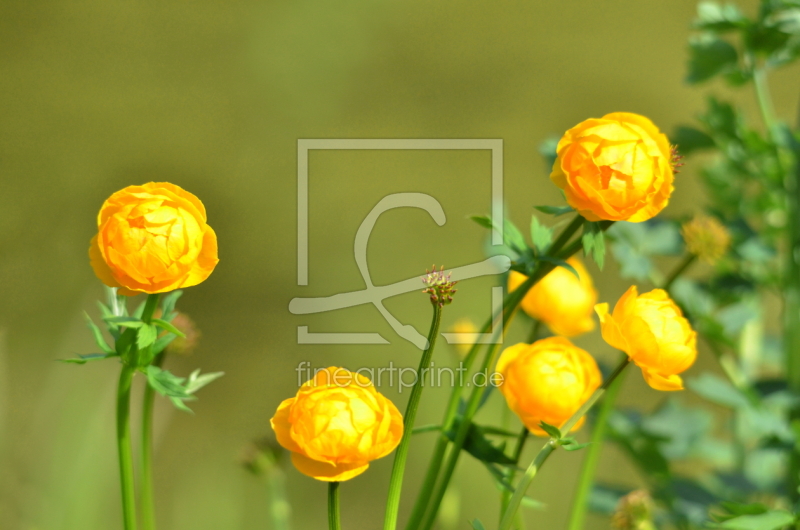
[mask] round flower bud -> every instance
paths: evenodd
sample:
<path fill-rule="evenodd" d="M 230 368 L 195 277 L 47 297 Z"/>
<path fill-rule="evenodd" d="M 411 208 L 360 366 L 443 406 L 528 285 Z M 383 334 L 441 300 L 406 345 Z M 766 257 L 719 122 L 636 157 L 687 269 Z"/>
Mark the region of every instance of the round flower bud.
<path fill-rule="evenodd" d="M 206 221 L 206 213 L 202 202 L 194 195 L 173 184 L 152 182 L 139 186 L 129 186 L 111 195 L 103 204 L 98 216 L 98 234 L 91 240 L 89 252 L 92 267 L 100 280 L 110 287 L 118 287 L 120 294 L 131 296 L 140 293 L 161 293 L 199 284 L 209 276 L 218 262 L 216 235 Z"/>
<path fill-rule="evenodd" d="M 683 390 L 683 381 L 679 375 L 693 364 L 697 355 L 696 334 L 678 306 L 673 302 L 664 290 L 656 289 L 639 296 L 636 286 L 632 286 L 619 300 L 615 306 L 612 315 L 608 311 L 608 303 L 598 304 L 596 310 L 600 318 L 602 336 L 608 344 L 626 353 L 635 364 L 641 368 L 645 379 L 653 389 L 666 391 Z"/>
<path fill-rule="evenodd" d="M 291 452 L 292 462 L 300 472 L 318 480 L 331 482 L 348 480 L 364 472 L 369 466 L 369 462 L 387 455 L 399 444 L 403 433 L 403 417 L 393 403 L 377 391 L 368 378 L 342 368 L 330 367 L 316 373 L 314 378 L 303 384 L 295 397 L 282 401 L 271 421 L 271 425 L 280 444 Z"/>
<path fill-rule="evenodd" d="M 567 202 L 589 221 L 605 220 L 639 222 L 652 218 L 666 206 L 673 189 L 674 169 L 672 165 L 673 154 L 667 138 L 648 118 L 632 113 L 610 113 L 599 119 L 588 119 L 567 131 L 558 143 L 556 160 L 550 178 L 565 194 Z"/>
<path fill-rule="evenodd" d="M 521 302 L 521 308 L 530 316 L 546 324 L 554 334 L 570 337 L 588 332 L 594 329 L 593 308 L 597 301 L 597 294 L 591 277 L 586 269 L 578 259 L 573 257 L 566 261 L 578 272 L 579 278 L 565 267 L 556 267 L 530 289 Z M 524 274 L 512 270 L 508 279 L 508 292 L 516 290 L 527 278 Z"/>
<path fill-rule="evenodd" d="M 498 361 L 496 370 L 503 376 L 503 382 L 499 387 L 510 409 L 518 415 L 525 426 L 534 434 L 541 436 L 548 435 L 538 426 L 542 422 L 559 427 L 571 417 L 601 384 L 602 377 L 594 358 L 584 350 L 573 345 L 568 339 L 561 337 L 550 337 L 530 344 L 520 343 L 505 349 Z M 583 423 L 583 417 L 572 429 L 578 429 Z"/>
<path fill-rule="evenodd" d="M 714 217 L 698 214 L 693 219 L 682 226 L 681 230 L 688 252 L 697 256 L 702 260 L 712 265 L 726 254 L 731 242 L 731 237 L 726 227 Z"/>

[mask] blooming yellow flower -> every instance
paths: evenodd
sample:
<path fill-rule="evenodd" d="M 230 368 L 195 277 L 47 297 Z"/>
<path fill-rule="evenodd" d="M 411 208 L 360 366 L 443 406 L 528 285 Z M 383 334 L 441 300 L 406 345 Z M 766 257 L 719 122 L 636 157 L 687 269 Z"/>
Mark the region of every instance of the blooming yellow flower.
<path fill-rule="evenodd" d="M 98 216 L 98 234 L 91 240 L 89 252 L 92 267 L 100 280 L 110 287 L 119 287 L 119 294 L 131 296 L 140 293 L 159 293 L 199 284 L 209 276 L 218 262 L 216 235 L 206 221 L 206 213 L 202 202 L 194 195 L 173 184 L 152 182 L 139 186 L 129 186 L 111 195 L 103 204 Z"/>
<path fill-rule="evenodd" d="M 571 417 L 601 384 L 602 377 L 594 358 L 584 350 L 573 345 L 568 339 L 561 337 L 550 337 L 530 344 L 520 343 L 505 349 L 498 361 L 496 370 L 504 377 L 499 388 L 505 397 L 510 409 L 516 413 L 527 428 L 536 435 L 547 436 L 538 425 L 542 422 L 559 427 Z M 572 429 L 578 429 L 583 423 L 583 417 Z"/>
<path fill-rule="evenodd" d="M 330 367 L 316 373 L 314 378 L 303 384 L 295 397 L 282 401 L 270 423 L 280 444 L 291 452 L 292 462 L 300 472 L 321 481 L 346 481 L 362 473 L 369 467 L 369 462 L 387 455 L 399 444 L 403 433 L 403 418 L 393 403 L 377 391 L 368 378 L 342 368 Z"/>
<path fill-rule="evenodd" d="M 715 218 L 701 213 L 696 215 L 693 219 L 682 226 L 681 233 L 686 244 L 687 250 L 709 264 L 713 264 L 725 255 L 730 245 L 731 237 L 726 227 Z"/>
<path fill-rule="evenodd" d="M 673 189 L 674 169 L 672 165 L 672 152 L 667 139 L 649 119 L 633 113 L 610 113 L 599 119 L 588 119 L 567 131 L 558 143 L 556 160 L 550 178 L 565 194 L 568 203 L 589 221 L 606 220 L 640 222 L 652 218 L 666 206 Z"/>
<path fill-rule="evenodd" d="M 636 286 L 632 286 L 619 300 L 615 306 L 612 315 L 608 311 L 608 303 L 597 304 L 596 310 L 600 318 L 602 335 L 605 341 L 612 346 L 625 352 L 635 364 L 641 368 L 646 381 L 653 389 L 668 391 L 683 389 L 683 381 L 679 375 L 693 364 L 697 356 L 696 333 L 683 315 L 680 309 L 663 289 L 656 289 L 639 296 Z"/>
<path fill-rule="evenodd" d="M 578 272 L 579 279 L 570 271 L 562 267 L 555 268 L 529 290 L 520 304 L 523 310 L 530 316 L 546 324 L 554 334 L 570 337 L 582 334 L 594 330 L 593 308 L 598 299 L 591 276 L 580 261 L 573 257 L 566 261 Z M 512 270 L 508 279 L 508 292 L 516 290 L 527 278 L 524 274 Z"/>

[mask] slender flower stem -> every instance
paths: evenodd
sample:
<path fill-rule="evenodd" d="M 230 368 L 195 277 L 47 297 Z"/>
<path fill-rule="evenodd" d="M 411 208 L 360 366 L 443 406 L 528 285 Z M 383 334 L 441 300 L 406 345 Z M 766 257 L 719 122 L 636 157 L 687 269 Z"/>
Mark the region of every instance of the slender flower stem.
<path fill-rule="evenodd" d="M 329 530 L 341 530 L 339 499 L 339 490 L 340 482 L 330 482 L 328 490 L 328 524 Z"/>
<path fill-rule="evenodd" d="M 523 425 L 519 434 L 512 459 L 514 463 L 514 467 L 509 466 L 506 475 L 506 481 L 510 484 L 512 484 L 516 473 L 515 467 L 519 462 L 525 445 L 530 433 L 527 427 Z M 504 514 L 511 498 L 511 492 L 505 489 L 503 489 L 501 500 L 501 508 L 500 515 Z"/>
<path fill-rule="evenodd" d="M 282 470 L 273 467 L 268 473 L 267 482 L 270 498 L 270 512 L 273 530 L 290 530 L 290 505 L 287 498 L 285 482 L 285 476 Z"/>
<path fill-rule="evenodd" d="M 624 377 L 625 373 L 621 373 L 609 387 L 601 404 L 594 424 L 590 441 L 591 443 L 586 449 L 581 471 L 572 506 L 567 530 L 583 530 L 587 507 L 587 503 L 592 487 L 596 470 L 600 455 L 609 417 L 614 408 Z"/>
<path fill-rule="evenodd" d="M 675 281 L 694 263 L 698 256 L 695 254 L 688 253 L 683 260 L 679 265 L 671 274 L 664 283 L 661 288 L 666 291 L 669 291 Z"/>
<path fill-rule="evenodd" d="M 535 319 L 531 328 L 527 341 L 528 344 L 531 344 L 537 340 L 541 326 L 541 320 Z"/>
<path fill-rule="evenodd" d="M 514 521 L 517 510 L 530 484 L 538 471 L 558 445 L 558 441 L 551 438 L 542 448 L 531 463 L 517 486 L 501 521 L 499 530 L 509 530 Z M 562 433 L 568 433 L 575 425 L 605 393 L 614 381 L 630 363 L 627 354 L 622 361 L 602 385 L 560 429 Z"/>
<path fill-rule="evenodd" d="M 406 528 L 410 530 L 429 530 L 434 524 L 439 507 L 454 472 L 473 417 L 479 406 L 486 388 L 482 387 L 474 387 L 454 440 L 451 450 L 443 464 L 443 472 L 433 493 L 430 497 L 429 506 L 424 522 L 421 526 L 412 526 L 413 519 Z M 551 262 L 540 262 L 535 272 L 521 285 L 507 297 L 503 313 L 503 332 L 508 327 L 519 304 L 533 285 L 556 267 Z M 550 248 L 549 253 L 561 259 L 567 259 L 583 247 L 580 237 L 568 245 L 565 244 L 583 223 L 583 217 L 577 216 Z M 485 372 L 494 364 L 496 351 L 499 345 L 499 341 L 490 345 L 486 353 L 481 370 Z M 452 416 L 443 423 L 443 432 L 447 432 L 451 427 L 455 418 L 461 388 L 457 386 L 450 400 L 455 401 L 456 406 L 452 411 Z M 607 230 L 614 222 L 605 221 L 600 224 L 603 231 Z M 441 471 L 437 467 L 436 474 Z M 443 450 L 440 459 L 444 457 Z"/>
<path fill-rule="evenodd" d="M 422 394 L 425 370 L 428 368 L 439 332 L 442 311 L 442 307 L 437 303 L 433 303 L 433 315 L 428 338 L 428 346 L 424 351 L 421 358 L 415 384 L 411 392 L 404 417 L 404 432 L 400 443 L 396 451 L 391 476 L 384 523 L 384 530 L 396 530 L 404 472 L 410 446 L 411 438 L 415 420 Z"/>
<path fill-rule="evenodd" d="M 148 384 L 144 391 L 142 418 L 141 447 L 141 463 L 142 467 L 141 480 L 141 500 L 143 525 L 146 530 L 155 530 L 154 494 L 152 472 L 153 432 L 153 415 L 155 392 Z M 152 365 L 162 367 L 164 357 L 163 353 L 156 356 Z"/>
<path fill-rule="evenodd" d="M 130 392 L 135 369 L 128 366 L 123 366 L 119 381 L 117 401 L 117 443 L 119 460 L 122 502 L 124 530 L 136 530 L 137 526 L 136 521 L 135 490 L 132 452 L 131 445 L 131 435 L 129 422 L 130 410 Z"/>

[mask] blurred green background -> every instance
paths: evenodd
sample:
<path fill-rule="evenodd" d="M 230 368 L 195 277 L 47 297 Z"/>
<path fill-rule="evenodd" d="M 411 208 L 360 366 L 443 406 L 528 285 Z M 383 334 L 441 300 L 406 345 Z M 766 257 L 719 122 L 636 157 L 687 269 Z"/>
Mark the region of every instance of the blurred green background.
<path fill-rule="evenodd" d="M 0 527 L 4 530 L 119 529 L 120 523 L 113 417 L 117 364 L 63 365 L 54 360 L 96 350 L 83 321 L 83 310 L 94 315 L 103 288 L 90 269 L 86 252 L 102 200 L 125 185 L 171 180 L 202 198 L 219 238 L 221 264 L 206 283 L 188 290 L 179 304 L 203 330 L 200 347 L 191 358 L 170 358 L 168 368 L 183 376 L 196 367 L 227 375 L 202 391 L 191 415 L 177 412 L 162 399 L 157 404 L 156 491 L 161 528 L 174 530 L 269 529 L 265 488 L 238 463 L 245 443 L 270 432 L 269 419 L 280 401 L 296 392 L 298 362 L 309 361 L 314 366 L 417 366 L 419 351 L 397 337 L 371 306 L 309 316 L 292 316 L 286 307 L 292 297 L 322 295 L 364 288 L 352 255 L 353 237 L 364 215 L 388 192 L 427 192 L 442 202 L 449 222 L 438 228 L 423 211 L 397 210 L 382 216 L 369 243 L 370 268 L 376 285 L 419 275 L 433 263 L 457 266 L 481 260 L 485 232 L 466 217 L 489 212 L 489 152 L 312 152 L 310 159 L 310 286 L 296 286 L 296 146 L 298 138 L 500 138 L 504 140 L 505 197 L 512 220 L 525 227 L 533 205 L 562 203 L 538 152 L 539 143 L 586 118 L 624 110 L 648 115 L 666 132 L 693 119 L 710 89 L 753 111 L 750 93 L 727 94 L 720 84 L 693 90 L 683 83 L 686 42 L 696 1 L 633 0 L 545 2 L 327 2 L 304 0 L 265 2 L 87 2 L 2 0 L 0 6 L 0 392 Z M 526 512 L 537 528 L 560 528 L 565 522 L 581 453 L 558 453 L 535 482 L 530 495 L 548 504 L 545 512 Z M 344 528 L 374 530 L 382 521 L 391 457 L 342 487 Z M 460 529 L 471 518 L 496 521 L 499 495 L 482 465 L 463 457 L 449 503 Z M 325 486 L 289 469 L 287 473 L 295 529 L 322 528 L 325 520 Z M 297 325 L 316 331 L 378 331 L 393 343 L 381 346 L 298 346 Z M 489 313 L 489 279 L 465 281 L 445 315 L 446 327 L 465 315 L 482 322 Z M 667 215 L 686 214 L 703 202 L 696 178 L 697 159 L 680 173 Z M 394 315 L 424 332 L 431 315 L 426 295 L 411 293 L 386 301 Z M 420 435 L 412 444 L 401 523 L 428 459 L 432 435 Z M 800 72 L 788 69 L 773 77 L 778 115 L 795 116 Z M 599 477 L 614 484 L 637 485 L 640 479 L 614 448 L 605 448 Z M 621 403 L 650 409 L 664 399 L 634 374 L 626 380 Z M 612 262 L 602 275 L 591 265 L 602 300 L 613 302 L 626 288 Z M 439 421 L 448 389 L 427 390 L 418 424 Z M 577 341 L 602 360 L 616 355 L 594 334 Z M 496 394 L 481 417 L 496 422 L 504 407 Z M 438 363 L 455 363 L 454 351 L 442 345 L 434 356 Z M 527 330 L 519 323 L 505 342 L 521 341 Z M 384 389 L 402 410 L 408 394 Z M 607 519 L 594 516 L 590 528 L 607 528 Z M 717 369 L 706 354 L 697 366 Z M 737 3 L 752 13 L 755 1 Z M 539 445 L 531 442 L 524 461 Z"/>

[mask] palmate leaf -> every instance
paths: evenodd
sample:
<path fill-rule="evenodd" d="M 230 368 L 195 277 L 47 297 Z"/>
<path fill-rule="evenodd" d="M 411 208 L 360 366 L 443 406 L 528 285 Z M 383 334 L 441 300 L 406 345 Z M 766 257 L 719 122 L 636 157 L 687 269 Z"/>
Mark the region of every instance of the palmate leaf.
<path fill-rule="evenodd" d="M 137 335 L 136 340 L 138 349 L 142 350 L 153 344 L 156 340 L 158 335 L 158 331 L 155 325 L 151 324 L 145 324 L 137 329 Z"/>
<path fill-rule="evenodd" d="M 532 242 L 536 250 L 540 253 L 546 253 L 552 242 L 553 231 L 552 229 L 541 224 L 535 214 L 531 219 L 531 226 L 530 230 Z"/>

